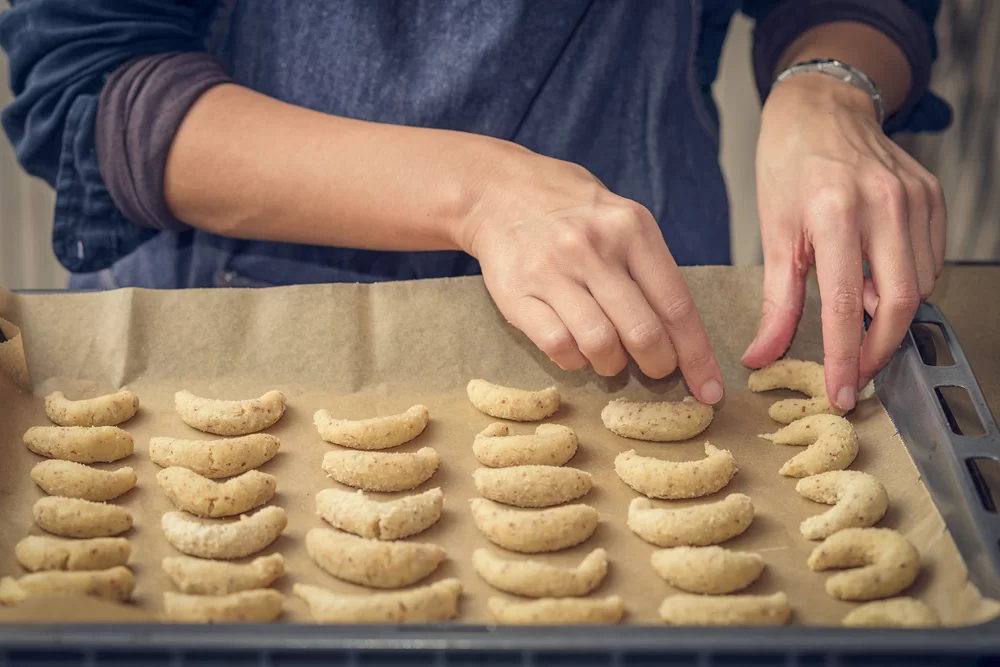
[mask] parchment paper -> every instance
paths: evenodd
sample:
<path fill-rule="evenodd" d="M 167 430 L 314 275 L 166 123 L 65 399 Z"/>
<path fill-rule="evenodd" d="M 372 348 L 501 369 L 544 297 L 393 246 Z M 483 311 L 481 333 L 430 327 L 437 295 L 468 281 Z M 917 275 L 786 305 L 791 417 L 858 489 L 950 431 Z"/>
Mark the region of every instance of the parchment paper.
<path fill-rule="evenodd" d="M 212 439 L 187 427 L 173 411 L 173 393 L 181 388 L 216 398 L 241 399 L 279 388 L 288 398 L 288 411 L 270 431 L 282 439 L 280 454 L 260 469 L 278 476 L 276 503 L 289 512 L 289 528 L 266 552 L 284 553 L 289 573 L 276 586 L 288 595 L 284 622 L 310 622 L 304 603 L 290 594 L 293 582 L 311 583 L 346 593 L 365 589 L 333 579 L 310 561 L 303 546 L 308 529 L 327 526 L 313 511 L 316 491 L 335 484 L 319 467 L 324 453 L 334 447 L 320 440 L 311 421 L 314 411 L 324 407 L 348 419 L 397 413 L 418 402 L 428 405 L 432 422 L 421 436 L 396 451 L 435 447 L 443 461 L 437 473 L 416 492 L 439 485 L 445 493 L 445 512 L 439 523 L 413 540 L 441 543 L 450 558 L 427 582 L 456 575 L 464 585 L 459 622 L 489 622 L 486 598 L 498 594 L 477 577 L 469 562 L 474 548 L 487 547 L 512 558 L 476 532 L 467 503 L 476 494 L 471 474 L 477 466 L 470 447 L 474 435 L 493 420 L 473 409 L 464 387 L 474 376 L 527 389 L 558 384 L 565 404 L 551 421 L 572 425 L 580 435 L 581 450 L 569 464 L 593 473 L 596 487 L 582 500 L 599 509 L 603 520 L 593 537 L 574 549 L 534 557 L 570 567 L 596 546 L 609 550 L 609 577 L 593 595 L 622 594 L 629 624 L 659 624 L 656 608 L 674 590 L 654 574 L 648 561 L 654 549 L 629 531 L 625 522 L 627 504 L 637 495 L 613 473 L 614 456 L 626 449 L 674 460 L 701 459 L 705 440 L 734 452 L 740 472 L 729 486 L 705 502 L 735 491 L 751 495 L 757 512 L 751 529 L 725 546 L 758 551 L 768 560 L 764 576 L 746 592 L 787 591 L 797 624 L 836 625 L 854 605 L 833 600 L 823 591 L 827 573 L 811 573 L 805 562 L 815 544 L 799 536 L 801 520 L 828 508 L 797 496 L 794 480 L 777 475 L 782 463 L 802 449 L 774 445 L 755 436 L 779 428 L 767 415 L 767 406 L 792 392 L 749 393 L 739 357 L 754 334 L 760 307 L 760 269 L 706 268 L 684 270 L 725 373 L 727 395 L 707 432 L 687 443 L 659 444 L 625 440 L 604 429 L 598 413 L 611 397 L 677 400 L 688 393 L 679 372 L 664 381 L 650 381 L 632 367 L 615 379 L 560 371 L 500 316 L 479 278 L 365 285 L 302 286 L 256 290 L 147 291 L 130 289 L 97 294 L 15 296 L 0 289 L 0 315 L 21 327 L 26 367 L 13 326 L 3 325 L 11 341 L 0 348 L 0 440 L 0 575 L 21 575 L 12 547 L 23 536 L 40 532 L 31 519 L 30 505 L 43 494 L 27 476 L 38 460 L 20 440 L 28 426 L 46 424 L 42 397 L 58 388 L 74 399 L 128 388 L 140 395 L 140 414 L 123 425 L 137 440 L 134 456 L 103 468 L 131 465 L 139 475 L 138 487 L 119 500 L 135 514 L 132 566 L 138 580 L 134 608 L 144 615 L 161 611 L 161 593 L 172 588 L 158 563 L 174 552 L 158 527 L 161 514 L 174 508 L 154 480 L 159 468 L 148 459 L 148 441 L 153 435 Z M 930 602 L 948 625 L 976 623 L 997 616 L 1000 604 L 981 598 L 892 424 L 876 398 L 861 404 L 851 416 L 860 436 L 861 453 L 852 467 L 875 474 L 887 487 L 892 504 L 881 525 L 903 531 L 921 551 L 924 568 L 909 593 Z M 822 360 L 818 295 L 811 283 L 804 315 L 789 356 Z M 1 619 L 66 619 L 59 604 L 3 609 Z M 512 433 L 530 432 L 535 425 L 513 425 Z"/>

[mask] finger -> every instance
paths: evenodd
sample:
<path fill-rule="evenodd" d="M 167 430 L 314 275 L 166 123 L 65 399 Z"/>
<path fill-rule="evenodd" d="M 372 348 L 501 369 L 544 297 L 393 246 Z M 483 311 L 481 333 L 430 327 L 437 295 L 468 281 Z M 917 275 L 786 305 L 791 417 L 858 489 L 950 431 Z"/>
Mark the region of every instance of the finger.
<path fill-rule="evenodd" d="M 589 289 L 618 332 L 619 339 L 645 375 L 658 379 L 665 377 L 677 368 L 677 357 L 664 326 L 632 278 L 623 272 L 617 275 L 610 269 L 596 270 L 588 282 Z"/>
<path fill-rule="evenodd" d="M 873 316 L 878 306 L 879 298 L 873 280 L 869 277 L 865 277 L 863 284 L 862 299 L 864 310 L 869 316 Z M 857 388 L 859 393 L 869 381 L 861 374 L 859 365 L 859 379 Z"/>
<path fill-rule="evenodd" d="M 930 212 L 929 199 L 923 182 L 914 175 L 904 172 L 899 175 L 906 191 L 909 234 L 916 273 L 918 293 L 921 300 L 928 298 L 933 290 L 936 277 L 935 260 L 932 246 L 929 226 Z"/>
<path fill-rule="evenodd" d="M 807 214 L 807 224 L 812 233 L 818 283 L 821 299 L 822 334 L 824 347 L 824 361 L 827 392 L 833 403 L 843 410 L 851 410 L 856 402 L 861 340 L 863 325 L 862 299 L 863 271 L 860 233 L 856 217 L 857 197 L 852 190 L 836 188 L 829 192 L 821 192 L 814 196 Z"/>
<path fill-rule="evenodd" d="M 870 315 L 874 315 L 876 309 L 878 305 L 879 298 L 873 282 L 871 278 L 865 277 L 863 285 L 863 303 L 865 311 Z"/>
<path fill-rule="evenodd" d="M 722 399 L 724 385 L 721 371 L 691 294 L 673 258 L 660 236 L 655 240 L 641 239 L 630 248 L 628 263 L 631 275 L 666 329 L 677 355 L 678 364 L 690 389 L 696 398 L 703 403 L 713 404 Z"/>
<path fill-rule="evenodd" d="M 805 277 L 808 264 L 797 256 L 791 245 L 767 243 L 764 248 L 764 271 L 761 318 L 756 336 L 740 360 L 749 368 L 759 368 L 778 359 L 788 348 L 795 333 L 802 310 L 805 287 Z"/>
<path fill-rule="evenodd" d="M 871 379 L 889 360 L 906 334 L 920 301 L 917 279 L 917 270 L 908 227 L 905 221 L 906 212 L 900 196 L 899 201 L 888 201 L 883 204 L 878 220 L 871 221 L 868 243 L 868 255 L 872 280 L 879 299 L 861 351 L 860 362 L 860 379 L 864 382 Z"/>
<path fill-rule="evenodd" d="M 929 205 L 928 225 L 935 270 L 935 278 L 939 277 L 943 268 L 946 252 L 947 209 L 944 192 L 939 180 L 928 171 L 915 158 L 900 149 L 898 158 L 900 163 L 923 183 L 926 191 Z"/>
<path fill-rule="evenodd" d="M 579 370 L 588 365 L 587 360 L 579 350 L 573 337 L 563 322 L 549 305 L 535 297 L 527 296 L 519 299 L 516 306 L 512 308 L 513 314 L 509 322 L 521 331 L 544 353 L 563 370 Z"/>
<path fill-rule="evenodd" d="M 947 246 L 946 242 L 947 232 L 947 210 L 943 190 L 938 180 L 928 174 L 931 180 L 927 184 L 931 205 L 930 210 L 929 229 L 935 264 L 935 278 L 940 277 L 945 261 Z"/>
<path fill-rule="evenodd" d="M 556 313 L 572 335 L 577 348 L 599 374 L 605 376 L 614 376 L 624 369 L 627 363 L 627 357 L 614 325 L 592 295 L 585 287 L 574 282 L 569 282 L 550 293 L 540 295 Z"/>

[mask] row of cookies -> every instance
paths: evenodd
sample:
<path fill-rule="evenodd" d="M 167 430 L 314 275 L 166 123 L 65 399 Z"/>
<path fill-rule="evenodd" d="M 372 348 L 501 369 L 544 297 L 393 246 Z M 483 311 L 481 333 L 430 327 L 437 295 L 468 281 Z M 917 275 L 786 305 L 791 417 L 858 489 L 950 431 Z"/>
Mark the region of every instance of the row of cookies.
<path fill-rule="evenodd" d="M 652 571 L 682 593 L 666 596 L 657 609 L 662 622 L 671 625 L 777 625 L 787 623 L 792 611 L 787 595 L 781 591 L 768 595 L 752 595 L 739 593 L 759 579 L 767 563 L 757 552 L 735 550 L 721 545 L 750 529 L 756 512 L 749 495 L 734 492 L 717 501 L 677 506 L 654 505 L 654 501 L 682 501 L 707 497 L 725 489 L 740 471 L 732 452 L 704 442 L 705 457 L 685 462 L 639 455 L 634 448 L 619 453 L 614 461 L 616 475 L 639 495 L 629 505 L 626 524 L 642 540 L 657 547 L 649 557 Z M 619 400 L 610 404 L 601 414 L 606 426 L 614 424 L 616 434 L 635 440 L 658 442 L 687 441 L 703 433 L 713 420 L 714 408 L 688 397 L 678 402 L 634 402 Z"/>
<path fill-rule="evenodd" d="M 29 535 L 15 545 L 15 556 L 22 567 L 31 573 L 18 578 L 4 577 L 0 582 L 0 604 L 16 604 L 30 597 L 43 595 L 84 593 L 121 601 L 129 599 L 135 587 L 135 579 L 127 564 L 131 555 L 129 539 L 119 536 L 133 528 L 133 517 L 127 509 L 109 502 L 123 495 L 136 486 L 137 476 L 130 466 L 105 471 L 92 465 L 115 462 L 133 455 L 134 443 L 132 436 L 118 425 L 134 417 L 140 407 L 138 397 L 130 391 L 124 390 L 106 396 L 78 401 L 69 400 L 61 391 L 52 392 L 45 399 L 45 414 L 54 425 L 30 427 L 22 439 L 29 450 L 46 458 L 31 469 L 30 477 L 47 495 L 36 502 L 32 509 L 34 521 L 47 535 Z"/>
<path fill-rule="evenodd" d="M 404 623 L 449 621 L 457 616 L 461 585 L 456 578 L 447 578 L 428 584 L 423 584 L 448 557 L 444 549 L 433 543 L 408 539 L 426 531 L 440 520 L 445 496 L 440 488 L 380 500 L 366 494 L 410 492 L 431 479 L 439 467 L 439 457 L 432 447 L 424 447 L 415 452 L 387 452 L 411 441 L 425 431 L 430 418 L 427 407 L 417 404 L 400 414 L 358 420 L 340 419 L 327 410 L 316 411 L 313 421 L 321 438 L 337 448 L 326 453 L 321 466 L 331 479 L 354 490 L 327 488 L 316 494 L 316 514 L 332 527 L 314 527 L 306 533 L 305 544 L 308 555 L 319 568 L 335 579 L 367 588 L 367 592 L 342 594 L 325 587 L 296 583 L 293 588 L 295 594 L 306 602 L 314 621 L 322 623 Z"/>
<path fill-rule="evenodd" d="M 901 595 L 916 581 L 921 566 L 919 552 L 904 535 L 893 529 L 876 527 L 888 509 L 889 497 L 882 483 L 868 472 L 847 469 L 856 461 L 860 447 L 856 430 L 843 411 L 832 404 L 826 393 L 824 367 L 818 363 L 793 359 L 782 359 L 750 374 L 748 385 L 756 393 L 785 387 L 807 394 L 809 399 L 786 399 L 773 403 L 768 411 L 772 419 L 786 425 L 774 433 L 759 436 L 778 445 L 806 446 L 805 450 L 785 463 L 779 471 L 781 475 L 797 479 L 795 490 L 804 498 L 833 506 L 829 511 L 807 518 L 800 526 L 800 533 L 808 540 L 821 540 L 807 559 L 807 566 L 814 571 L 843 570 L 826 579 L 825 592 L 838 600 L 863 603 L 847 614 L 842 621 L 845 626 L 918 627 L 935 627 L 941 624 L 938 615 L 925 601 Z"/>
<path fill-rule="evenodd" d="M 242 622 L 264 623 L 276 620 L 283 611 L 284 596 L 270 586 L 285 573 L 285 560 L 280 553 L 258 556 L 247 562 L 235 562 L 255 555 L 274 543 L 288 525 L 284 508 L 269 504 L 277 490 L 277 477 L 256 469 L 277 455 L 281 442 L 276 436 L 259 432 L 275 424 L 285 413 L 285 397 L 280 391 L 270 391 L 256 399 L 224 400 L 199 397 L 185 390 L 175 394 L 175 410 L 185 424 L 202 432 L 223 437 L 212 441 L 157 437 L 150 440 L 150 459 L 163 468 L 157 475 L 157 483 L 177 509 L 161 516 L 161 528 L 170 545 L 183 555 L 163 558 L 162 567 L 178 591 L 164 591 L 164 616 L 169 621 L 195 623 Z"/>
<path fill-rule="evenodd" d="M 472 474 L 480 497 L 469 500 L 475 526 L 490 543 L 510 553 L 539 555 L 559 551 L 584 543 L 593 535 L 601 519 L 597 509 L 578 501 L 589 493 L 594 483 L 589 473 L 566 465 L 577 453 L 580 444 L 575 430 L 563 425 L 542 422 L 533 433 L 511 434 L 507 423 L 493 422 L 475 436 L 472 448 L 473 455 L 482 466 Z M 575 624 L 618 623 L 626 612 L 621 596 L 587 597 L 603 582 L 608 570 L 607 552 L 596 547 L 572 568 L 560 567 L 540 558 L 522 559 L 503 557 L 484 547 L 473 551 L 473 566 L 476 573 L 494 589 L 520 598 L 490 597 L 486 604 L 496 624 Z M 553 387 L 534 392 L 502 386 L 476 378 L 467 384 L 467 395 L 477 410 L 490 417 L 518 422 L 539 422 L 552 416 L 561 405 L 561 394 Z"/>

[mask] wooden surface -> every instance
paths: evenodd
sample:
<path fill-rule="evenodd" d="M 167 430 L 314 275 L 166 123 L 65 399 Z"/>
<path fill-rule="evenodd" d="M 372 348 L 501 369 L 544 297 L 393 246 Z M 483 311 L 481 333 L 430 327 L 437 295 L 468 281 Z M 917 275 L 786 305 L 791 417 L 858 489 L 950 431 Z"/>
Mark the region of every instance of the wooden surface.
<path fill-rule="evenodd" d="M 959 343 L 965 352 L 995 418 L 1000 418 L 1000 266 L 967 266 L 947 266 L 930 300 L 942 310 L 956 333 Z"/>

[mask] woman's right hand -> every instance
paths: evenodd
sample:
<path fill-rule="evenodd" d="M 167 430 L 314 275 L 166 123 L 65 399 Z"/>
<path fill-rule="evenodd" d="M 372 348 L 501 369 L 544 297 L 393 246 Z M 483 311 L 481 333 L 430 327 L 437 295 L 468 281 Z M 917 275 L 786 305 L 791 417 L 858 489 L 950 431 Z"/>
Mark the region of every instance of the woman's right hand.
<path fill-rule="evenodd" d="M 611 376 L 624 369 L 629 354 L 648 377 L 664 378 L 679 366 L 695 398 L 705 403 L 716 403 L 723 395 L 722 375 L 692 297 L 651 213 L 639 203 L 615 195 L 587 170 L 575 164 L 542 156 L 518 147 L 510 147 L 503 158 L 488 166 L 475 204 L 461 230 L 460 246 L 480 261 L 486 285 L 503 316 L 563 369 L 576 370 L 590 364 L 600 375 Z"/>

